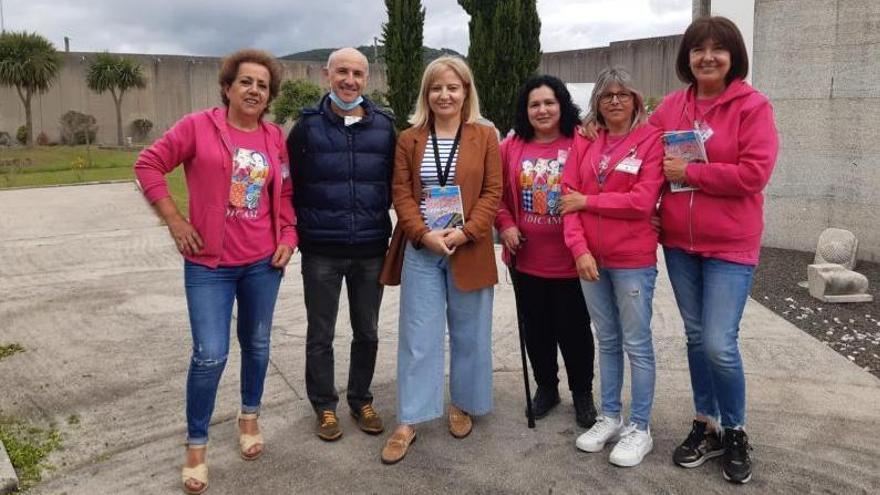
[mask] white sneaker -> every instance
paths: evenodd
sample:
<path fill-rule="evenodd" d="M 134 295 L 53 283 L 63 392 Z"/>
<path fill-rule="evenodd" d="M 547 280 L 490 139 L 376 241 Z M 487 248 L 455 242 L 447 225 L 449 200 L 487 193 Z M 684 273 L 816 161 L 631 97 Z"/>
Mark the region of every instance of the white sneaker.
<path fill-rule="evenodd" d="M 587 452 L 600 452 L 606 443 L 617 441 L 624 428 L 622 418 L 614 419 L 601 414 L 594 425 L 586 432 L 580 435 L 576 441 L 576 447 L 581 450 Z"/>
<path fill-rule="evenodd" d="M 644 458 L 653 448 L 653 443 L 649 428 L 643 431 L 636 428 L 635 424 L 631 423 L 620 434 L 620 440 L 611 451 L 609 458 L 609 463 L 623 467 L 634 467 L 641 463 Z"/>

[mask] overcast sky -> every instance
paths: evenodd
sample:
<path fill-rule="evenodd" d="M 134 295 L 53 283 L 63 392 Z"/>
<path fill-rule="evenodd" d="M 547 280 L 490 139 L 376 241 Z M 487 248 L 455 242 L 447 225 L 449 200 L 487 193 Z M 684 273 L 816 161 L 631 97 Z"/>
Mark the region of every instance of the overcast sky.
<path fill-rule="evenodd" d="M 310 49 L 372 44 L 374 37 L 380 36 L 382 23 L 386 21 L 384 1 L 378 0 L 107 0 L 1 0 L 6 30 L 35 31 L 46 37 L 62 50 L 64 36 L 71 37 L 71 50 L 218 56 L 242 47 L 261 47 L 279 56 Z M 543 51 L 548 52 L 601 46 L 613 41 L 682 33 L 690 20 L 692 0 L 538 0 L 538 10 L 542 21 L 541 42 Z M 447 47 L 466 54 L 468 42 L 468 17 L 455 0 L 421 0 L 426 9 L 424 32 L 425 44 L 435 48 Z"/>

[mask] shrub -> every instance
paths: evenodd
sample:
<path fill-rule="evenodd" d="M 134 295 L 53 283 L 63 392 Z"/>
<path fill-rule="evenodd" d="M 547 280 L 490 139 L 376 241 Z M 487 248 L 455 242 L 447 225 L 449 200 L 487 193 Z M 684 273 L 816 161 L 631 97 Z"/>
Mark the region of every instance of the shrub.
<path fill-rule="evenodd" d="M 12 139 L 9 133 L 4 131 L 0 131 L 0 146 L 11 146 L 13 143 Z"/>
<path fill-rule="evenodd" d="M 36 144 L 40 146 L 47 146 L 51 144 L 50 140 L 48 136 L 45 132 L 41 131 L 38 135 L 36 139 Z"/>
<path fill-rule="evenodd" d="M 143 118 L 139 118 L 134 120 L 131 124 L 132 134 L 135 140 L 140 141 L 144 141 L 148 136 L 154 125 L 149 119 Z"/>
<path fill-rule="evenodd" d="M 272 106 L 272 113 L 276 124 L 284 125 L 288 119 L 298 120 L 300 116 L 300 112 L 302 108 L 315 105 L 320 99 L 322 95 L 322 90 L 318 85 L 306 80 L 289 80 L 282 83 L 279 94 Z"/>
<path fill-rule="evenodd" d="M 94 116 L 71 110 L 65 113 L 60 119 L 61 127 L 61 139 L 63 144 L 74 145 L 90 143 L 94 143 L 97 130 L 96 120 Z"/>
<path fill-rule="evenodd" d="M 19 143 L 19 144 L 23 145 L 27 144 L 28 138 L 28 133 L 27 128 L 24 124 L 17 129 L 16 135 L 16 139 Z"/>

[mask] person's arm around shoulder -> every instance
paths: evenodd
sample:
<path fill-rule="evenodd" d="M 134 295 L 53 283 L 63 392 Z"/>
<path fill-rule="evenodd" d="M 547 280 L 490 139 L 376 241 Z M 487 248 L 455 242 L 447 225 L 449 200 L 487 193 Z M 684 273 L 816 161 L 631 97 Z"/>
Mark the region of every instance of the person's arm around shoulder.
<path fill-rule="evenodd" d="M 482 143 L 484 147 L 482 184 L 479 198 L 471 210 L 470 215 L 461 232 L 465 236 L 467 241 L 475 241 L 490 234 L 501 197 L 503 188 L 499 144 L 493 129 L 478 125 L 474 127 L 480 130 Z M 465 243 L 461 242 L 456 245 Z"/>
<path fill-rule="evenodd" d="M 513 253 L 517 252 L 522 236 L 517 224 L 515 212 L 516 204 L 514 198 L 519 191 L 511 187 L 512 180 L 511 176 L 515 171 L 518 164 L 512 161 L 510 155 L 510 148 L 516 136 L 509 136 L 500 143 L 500 153 L 502 172 L 502 196 L 494 224 L 506 248 Z"/>
<path fill-rule="evenodd" d="M 747 196 L 759 193 L 766 187 L 776 163 L 778 152 L 778 136 L 772 106 L 768 99 L 760 93 L 753 93 L 741 110 L 738 134 L 739 163 L 723 163 L 717 162 L 688 164 L 685 171 L 688 183 L 700 188 L 704 193 L 717 196 Z"/>
<path fill-rule="evenodd" d="M 296 219 L 293 201 L 293 188 L 289 156 L 283 137 L 283 133 L 279 127 L 274 126 L 272 131 L 276 132 L 279 154 L 280 152 L 281 192 L 279 217 L 280 231 L 279 244 L 272 259 L 272 266 L 283 269 L 287 265 L 295 251 L 298 244 L 298 237 L 296 229 Z"/>
<path fill-rule="evenodd" d="M 397 141 L 395 150 L 394 169 L 392 183 L 392 200 L 397 216 L 397 222 L 409 241 L 418 246 L 421 239 L 429 230 L 425 224 L 420 212 L 418 199 L 414 195 L 413 191 L 414 183 L 411 159 L 414 143 L 414 130 L 411 128 L 401 133 Z"/>

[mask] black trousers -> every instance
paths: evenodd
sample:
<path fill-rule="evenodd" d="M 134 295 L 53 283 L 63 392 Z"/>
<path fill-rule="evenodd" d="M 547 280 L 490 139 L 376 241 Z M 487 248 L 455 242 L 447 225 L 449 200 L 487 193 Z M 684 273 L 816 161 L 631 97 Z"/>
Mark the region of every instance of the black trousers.
<path fill-rule="evenodd" d="M 358 258 L 336 258 L 302 253 L 302 277 L 307 318 L 306 357 L 306 391 L 313 408 L 319 413 L 324 410 L 335 411 L 338 400 L 334 379 L 334 354 L 333 343 L 342 282 L 345 278 L 353 337 L 351 345 L 347 395 L 349 406 L 354 410 L 371 403 L 373 399 L 370 389 L 375 367 L 378 344 L 378 316 L 384 288 L 378 281 L 384 257 Z"/>
<path fill-rule="evenodd" d="M 553 279 L 534 276 L 513 270 L 512 277 L 517 295 L 517 304 L 522 314 L 527 351 L 537 386 L 556 389 L 558 384 L 557 346 L 561 352 L 568 377 L 569 388 L 573 396 L 592 393 L 594 358 L 594 342 L 590 327 L 590 319 L 578 278 L 562 279 Z"/>

